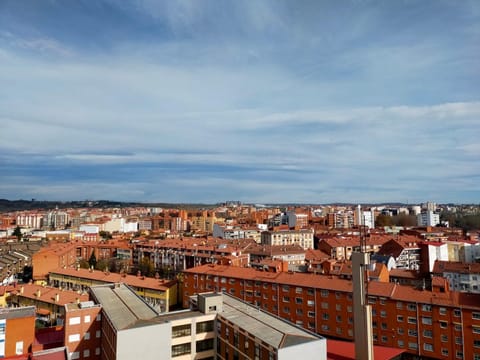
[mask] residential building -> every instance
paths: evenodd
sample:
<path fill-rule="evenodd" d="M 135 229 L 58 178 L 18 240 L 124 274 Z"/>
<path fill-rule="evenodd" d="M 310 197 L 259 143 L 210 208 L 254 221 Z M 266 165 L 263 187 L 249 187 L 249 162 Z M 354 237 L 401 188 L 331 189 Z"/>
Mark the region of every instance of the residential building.
<path fill-rule="evenodd" d="M 66 268 L 58 268 L 50 272 L 49 277 L 49 282 L 52 286 L 79 291 L 87 291 L 89 287 L 100 285 L 123 282 L 129 286 L 151 306 L 158 312 L 165 312 L 170 310 L 170 308 L 176 305 L 178 301 L 178 289 L 177 280 L 169 280 L 142 276 L 138 276 L 86 269 L 68 267 Z"/>
<path fill-rule="evenodd" d="M 293 230 L 265 231 L 261 233 L 261 245 L 298 245 L 305 249 L 314 249 L 314 233 L 313 229 L 301 229 L 299 230 Z"/>
<path fill-rule="evenodd" d="M 397 284 L 377 281 L 370 281 L 367 288 L 368 304 L 372 306 L 373 339 L 375 344 L 402 349 L 414 356 L 438 359 L 462 358 L 470 359 L 480 357 L 480 295 L 450 291 L 448 283 L 440 281 L 432 282 L 432 290 L 425 290 Z M 353 340 L 353 314 L 352 281 L 327 276 L 304 273 L 268 272 L 251 269 L 216 265 L 204 265 L 184 271 L 184 287 L 183 307 L 189 307 L 189 296 L 208 291 L 215 291 L 230 294 L 257 307 L 319 334 L 346 340 Z"/>
<path fill-rule="evenodd" d="M 35 325 L 35 307 L 31 306 L 18 308 L 0 308 L 0 358 L 14 358 L 27 359 L 32 345 L 34 341 L 35 335 L 34 331 Z"/>
<path fill-rule="evenodd" d="M 437 260 L 434 265 L 432 272 L 433 275 L 442 277 L 448 280 L 451 289 L 458 291 L 471 293 L 480 294 L 480 263 L 476 263 L 470 264 L 458 262 L 445 261 Z"/>
<path fill-rule="evenodd" d="M 440 223 L 440 219 L 439 214 L 435 213 L 430 210 L 425 211 L 427 212 L 421 212 L 421 213 L 417 215 L 417 225 L 422 227 L 427 226 L 432 226 L 432 227 L 436 226 Z"/>
<path fill-rule="evenodd" d="M 237 358 L 248 359 L 290 359 L 307 354 L 314 354 L 319 360 L 326 359 L 326 341 L 323 337 L 295 326 L 283 320 L 226 294 L 204 293 L 189 299 L 189 309 L 162 314 L 156 313 L 127 287 L 121 284 L 113 284 L 106 286 L 96 286 L 91 288 L 92 297 L 102 305 L 102 359 L 129 359 L 139 357 L 144 360 L 153 359 L 233 359 Z"/>

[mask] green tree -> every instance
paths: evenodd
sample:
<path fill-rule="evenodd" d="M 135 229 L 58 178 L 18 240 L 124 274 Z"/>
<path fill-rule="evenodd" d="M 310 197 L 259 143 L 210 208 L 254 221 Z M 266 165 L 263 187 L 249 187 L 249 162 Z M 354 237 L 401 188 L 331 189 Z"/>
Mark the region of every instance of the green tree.
<path fill-rule="evenodd" d="M 92 253 L 88 261 L 90 267 L 96 268 L 97 262 L 97 260 L 93 249 L 92 252 Z"/>
<path fill-rule="evenodd" d="M 155 271 L 154 266 L 152 262 L 148 257 L 144 257 L 140 262 L 138 266 L 138 270 L 140 271 L 142 275 L 151 277 L 152 276 L 154 275 Z"/>
<path fill-rule="evenodd" d="M 20 226 L 17 226 L 14 230 L 12 234 L 14 236 L 16 236 L 18 241 L 21 241 L 23 234 L 22 234 Z"/>
<path fill-rule="evenodd" d="M 96 264 L 95 269 L 103 271 L 108 270 L 109 270 L 109 265 L 108 260 L 104 259 L 99 259 Z"/>
<path fill-rule="evenodd" d="M 379 214 L 375 219 L 375 226 L 378 227 L 391 226 L 392 224 L 392 220 L 391 216 L 382 214 Z"/>

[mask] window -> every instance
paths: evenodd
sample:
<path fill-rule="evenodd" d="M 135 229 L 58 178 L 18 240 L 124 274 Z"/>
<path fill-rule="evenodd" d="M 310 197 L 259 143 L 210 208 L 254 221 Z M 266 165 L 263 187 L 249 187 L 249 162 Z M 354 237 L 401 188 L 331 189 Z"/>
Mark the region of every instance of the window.
<path fill-rule="evenodd" d="M 290 312 L 290 308 L 286 306 L 286 307 L 283 308 L 283 312 L 289 314 Z"/>
<path fill-rule="evenodd" d="M 447 313 L 447 309 L 443 307 L 440 307 L 439 310 L 440 315 L 446 315 Z"/>
<path fill-rule="evenodd" d="M 314 289 L 312 288 L 308 288 L 307 290 L 307 294 L 310 295 L 314 295 Z"/>
<path fill-rule="evenodd" d="M 69 319 L 69 325 L 76 325 L 81 323 L 81 318 L 79 317 L 73 317 Z"/>
<path fill-rule="evenodd" d="M 454 326 L 454 330 L 457 331 L 462 331 L 462 325 L 460 324 L 455 324 Z"/>
<path fill-rule="evenodd" d="M 90 338 L 90 332 L 86 332 L 84 335 L 84 339 L 87 340 L 91 339 Z"/>
<path fill-rule="evenodd" d="M 472 329 L 472 333 L 476 334 L 480 334 L 480 327 L 473 326 Z"/>
<path fill-rule="evenodd" d="M 476 348 L 480 348 L 480 340 L 475 339 L 473 342 L 473 346 Z"/>
<path fill-rule="evenodd" d="M 214 343 L 214 339 L 212 338 L 210 339 L 196 341 L 196 352 L 200 352 L 209 350 L 213 349 Z M 238 348 L 238 345 L 237 346 Z"/>
<path fill-rule="evenodd" d="M 403 309 L 403 303 L 401 302 L 397 302 L 396 304 L 396 308 L 399 309 Z"/>
<path fill-rule="evenodd" d="M 352 306 L 347 306 L 347 312 L 350 312 L 348 313 L 352 312 Z"/>
<path fill-rule="evenodd" d="M 408 344 L 408 348 L 414 350 L 418 349 L 418 344 L 415 342 L 409 342 Z"/>
<path fill-rule="evenodd" d="M 443 329 L 447 328 L 448 324 L 446 321 L 439 321 L 440 325 L 440 328 L 445 328 Z"/>
<path fill-rule="evenodd" d="M 287 285 L 282 285 L 282 291 L 287 292 L 289 291 L 289 286 Z"/>
<path fill-rule="evenodd" d="M 460 345 L 462 345 L 462 337 L 455 337 L 455 344 Z"/>
<path fill-rule="evenodd" d="M 308 311 L 308 317 L 315 317 L 315 312 L 313 311 Z"/>
<path fill-rule="evenodd" d="M 424 343 L 424 346 L 423 347 L 425 351 L 433 351 L 433 345 L 429 343 Z"/>
<path fill-rule="evenodd" d="M 384 343 L 388 342 L 388 337 L 386 336 L 382 336 L 381 339 L 382 342 Z"/>
<path fill-rule="evenodd" d="M 335 294 L 336 299 L 340 299 L 342 294 L 340 292 L 336 291 Z"/>
<path fill-rule="evenodd" d="M 380 315 L 382 318 L 385 318 L 387 315 L 385 310 L 381 310 Z"/>
<path fill-rule="evenodd" d="M 342 319 L 341 315 L 336 315 L 336 321 L 338 322 L 342 322 Z"/>
<path fill-rule="evenodd" d="M 336 304 L 336 309 L 337 311 L 341 311 L 342 309 L 342 308 L 341 304 L 336 303 L 338 304 Z"/>
<path fill-rule="evenodd" d="M 456 358 L 461 359 L 463 359 L 463 352 L 461 351 L 456 351 Z"/>
<path fill-rule="evenodd" d="M 422 316 L 422 324 L 428 325 L 432 325 L 432 319 L 433 318 L 429 317 L 424 316 L 423 318 Z"/>
<path fill-rule="evenodd" d="M 444 356 L 448 356 L 449 354 L 448 349 L 442 348 L 441 351 L 441 355 Z"/>
<path fill-rule="evenodd" d="M 398 327 L 397 332 L 399 335 L 403 335 L 404 333 L 404 329 L 403 328 L 399 328 Z"/>
<path fill-rule="evenodd" d="M 80 341 L 80 334 L 71 334 L 73 335 L 69 335 L 69 342 L 75 342 Z"/>
<path fill-rule="evenodd" d="M 321 304 L 321 308 L 324 309 L 328 309 L 329 307 L 329 303 L 327 302 L 322 302 Z"/>
<path fill-rule="evenodd" d="M 441 338 L 441 342 L 448 342 L 448 337 L 447 335 L 443 335 L 442 333 Z"/>
<path fill-rule="evenodd" d="M 328 297 L 329 295 L 329 291 L 324 289 L 322 289 L 321 292 L 321 296 L 324 297 Z"/>
<path fill-rule="evenodd" d="M 98 314 L 96 317 L 96 321 L 101 321 L 101 314 Z"/>
<path fill-rule="evenodd" d="M 90 351 L 89 349 L 85 349 L 83 352 L 83 357 L 85 358 L 90 356 Z"/>
<path fill-rule="evenodd" d="M 96 330 L 96 338 L 100 338 L 101 334 L 101 330 Z"/>
<path fill-rule="evenodd" d="M 422 304 L 422 311 L 429 312 L 433 311 L 432 310 L 432 306 L 429 304 Z"/>
<path fill-rule="evenodd" d="M 418 333 L 417 335 L 417 330 L 413 329 L 408 329 L 408 335 L 412 337 L 417 337 Z"/>
<path fill-rule="evenodd" d="M 296 314 L 300 316 L 304 315 L 303 314 L 303 310 L 299 308 L 296 309 Z"/>
<path fill-rule="evenodd" d="M 303 299 L 298 297 L 295 298 L 295 303 L 298 304 L 302 304 L 303 303 Z"/>
<path fill-rule="evenodd" d="M 80 352 L 76 351 L 78 352 L 75 352 L 71 353 L 71 359 L 74 360 L 79 359 L 80 357 Z"/>
<path fill-rule="evenodd" d="M 480 312 L 472 312 L 472 319 L 476 320 L 480 320 Z"/>
<path fill-rule="evenodd" d="M 312 300 L 307 300 L 307 304 L 309 307 L 314 306 L 314 301 Z"/>
<path fill-rule="evenodd" d="M 408 320 L 408 323 L 412 324 L 416 324 L 417 322 L 415 317 L 408 317 L 407 322 Z"/>
<path fill-rule="evenodd" d="M 191 325 L 189 324 L 184 324 L 186 325 L 181 325 L 172 327 L 172 338 L 176 338 L 186 336 L 190 336 L 191 334 Z"/>
<path fill-rule="evenodd" d="M 402 340 L 398 340 L 397 343 L 398 347 L 403 348 L 404 346 L 404 341 Z"/>
<path fill-rule="evenodd" d="M 289 296 L 283 296 L 283 300 L 282 298 L 283 302 L 290 302 L 290 300 Z"/>
<path fill-rule="evenodd" d="M 423 336 L 428 338 L 432 338 L 433 335 L 433 331 L 431 330 L 424 330 L 423 332 Z"/>
<path fill-rule="evenodd" d="M 90 315 L 86 315 L 85 317 L 84 315 L 84 322 L 86 323 L 90 323 L 91 319 Z"/>
<path fill-rule="evenodd" d="M 95 355 L 100 355 L 101 352 L 100 347 L 97 347 L 95 350 Z"/>
<path fill-rule="evenodd" d="M 454 316 L 456 317 L 460 317 L 461 315 L 461 310 L 459 309 L 454 309 Z"/>
<path fill-rule="evenodd" d="M 325 320 L 329 320 L 329 314 L 327 313 L 322 313 L 322 319 Z"/>
<path fill-rule="evenodd" d="M 172 357 L 184 355 L 192 353 L 191 352 L 191 343 L 189 342 L 187 343 L 181 344 L 172 346 L 171 351 L 171 353 Z"/>
<path fill-rule="evenodd" d="M 196 331 L 197 335 L 199 333 L 210 332 L 214 330 L 214 321 L 206 321 L 204 322 L 200 322 L 196 324 Z"/>
<path fill-rule="evenodd" d="M 416 311 L 417 308 L 415 304 L 410 303 L 407 305 L 407 309 L 410 311 Z"/>
<path fill-rule="evenodd" d="M 300 287 L 296 287 L 296 293 L 298 294 L 302 294 L 302 288 Z"/>
<path fill-rule="evenodd" d="M 401 315 L 397 315 L 397 322 L 403 322 L 404 321 L 404 317 Z"/>
<path fill-rule="evenodd" d="M 329 331 L 330 330 L 328 325 L 325 324 L 324 323 L 321 327 L 323 331 Z"/>

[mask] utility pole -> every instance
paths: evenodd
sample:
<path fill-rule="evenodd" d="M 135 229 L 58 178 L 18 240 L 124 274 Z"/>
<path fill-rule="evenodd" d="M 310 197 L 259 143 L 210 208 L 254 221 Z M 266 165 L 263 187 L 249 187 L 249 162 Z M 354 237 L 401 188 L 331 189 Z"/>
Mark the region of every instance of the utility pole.
<path fill-rule="evenodd" d="M 370 256 L 366 249 L 365 225 L 360 223 L 360 251 L 352 252 L 352 269 L 354 320 L 355 357 L 358 360 L 373 360 L 373 342 L 372 319 L 372 310 L 370 305 L 368 305 L 367 293 L 368 281 L 368 272 L 371 268 Z"/>

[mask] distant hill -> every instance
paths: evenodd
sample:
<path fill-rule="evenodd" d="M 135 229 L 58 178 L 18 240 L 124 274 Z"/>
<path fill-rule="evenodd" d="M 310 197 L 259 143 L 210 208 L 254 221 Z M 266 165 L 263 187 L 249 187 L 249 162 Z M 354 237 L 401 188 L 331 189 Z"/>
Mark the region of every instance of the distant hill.
<path fill-rule="evenodd" d="M 149 207 L 172 208 L 198 209 L 203 208 L 211 208 L 215 206 L 211 204 L 192 204 L 158 203 L 123 202 L 105 200 L 89 201 L 91 200 L 79 201 L 54 201 L 26 200 L 21 199 L 19 200 L 14 200 L 0 199 L 0 212 L 5 212 L 29 210 L 41 209 L 45 210 L 59 208 L 59 209 L 72 208 L 112 208 L 119 207 L 117 208 L 132 207 Z"/>

